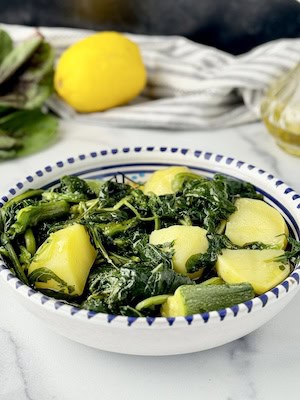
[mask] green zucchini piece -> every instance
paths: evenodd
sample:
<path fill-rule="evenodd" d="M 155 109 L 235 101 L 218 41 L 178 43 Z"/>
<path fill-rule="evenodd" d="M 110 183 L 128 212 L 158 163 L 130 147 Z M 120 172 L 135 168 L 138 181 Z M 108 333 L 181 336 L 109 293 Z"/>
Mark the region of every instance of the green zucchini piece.
<path fill-rule="evenodd" d="M 192 286 L 186 285 L 181 286 L 175 291 L 174 296 L 170 296 L 162 306 L 161 311 L 162 316 L 167 317 L 185 316 L 222 309 L 228 307 L 250 300 L 254 297 L 254 291 L 252 287 L 249 283 L 242 283 L 238 284 L 225 284 L 217 285 L 211 284 L 205 285 L 201 284 Z"/>

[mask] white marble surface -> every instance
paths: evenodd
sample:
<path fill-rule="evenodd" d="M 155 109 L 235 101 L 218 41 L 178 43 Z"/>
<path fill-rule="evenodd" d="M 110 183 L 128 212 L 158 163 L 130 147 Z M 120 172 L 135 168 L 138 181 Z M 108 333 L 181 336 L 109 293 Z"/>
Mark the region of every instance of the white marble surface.
<path fill-rule="evenodd" d="M 147 357 L 127 356 L 98 351 L 70 341 L 53 333 L 19 304 L 8 288 L 0 280 L 0 400 L 141 400 L 164 399 L 252 400 L 299 399 L 300 349 L 300 298 L 299 294 L 277 317 L 263 327 L 242 339 L 218 348 L 194 354 L 169 357 Z M 186 132 L 178 133 L 150 131 L 132 131 L 80 126 L 65 122 L 61 127 L 60 142 L 39 154 L 23 159 L 0 164 L 0 188 L 1 192 L 13 183 L 40 167 L 68 156 L 97 149 L 102 146 L 165 145 L 198 148 L 233 156 L 261 167 L 282 178 L 296 190 L 300 191 L 299 169 L 300 160 L 282 152 L 268 135 L 262 125 L 256 124 L 223 130 L 204 132 Z"/>

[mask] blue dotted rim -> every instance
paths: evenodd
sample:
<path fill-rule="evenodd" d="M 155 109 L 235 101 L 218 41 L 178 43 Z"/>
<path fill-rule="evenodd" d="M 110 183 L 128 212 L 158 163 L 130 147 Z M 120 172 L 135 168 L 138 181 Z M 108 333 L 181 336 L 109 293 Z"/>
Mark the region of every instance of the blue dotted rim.
<path fill-rule="evenodd" d="M 11 198 L 30 187 L 31 182 L 39 182 L 40 178 L 51 175 L 59 170 L 74 164 L 78 165 L 82 162 L 95 159 L 104 165 L 101 169 L 112 167 L 116 164 L 105 165 L 105 160 L 116 158 L 121 154 L 125 155 L 129 154 L 128 158 L 133 155 L 152 153 L 156 155 L 177 154 L 178 158 L 172 160 L 168 163 L 137 162 L 129 164 L 121 163 L 117 164 L 119 169 L 123 166 L 134 166 L 151 165 L 156 166 L 180 164 L 180 160 L 184 160 L 186 155 L 190 157 L 191 167 L 212 173 L 222 172 L 230 176 L 230 172 L 239 170 L 245 172 L 231 175 L 243 179 L 259 177 L 259 183 L 276 191 L 281 195 L 285 196 L 285 205 L 269 194 L 268 191 L 258 188 L 264 195 L 280 208 L 282 213 L 289 219 L 291 228 L 297 239 L 300 239 L 300 223 L 296 223 L 300 207 L 300 195 L 271 174 L 250 164 L 230 157 L 199 150 L 191 150 L 183 148 L 156 147 L 144 147 L 103 149 L 99 151 L 68 158 L 64 161 L 59 161 L 52 165 L 48 165 L 25 178 L 25 180 L 17 182 L 15 186 L 9 189 L 6 194 L 1 197 L 0 208 Z M 51 298 L 27 286 L 17 278 L 9 269 L 5 262 L 0 257 L 0 276 L 13 288 L 28 299 L 53 312 L 59 312 L 66 316 L 79 318 L 85 321 L 111 323 L 115 321 L 126 326 L 146 326 L 150 327 L 155 326 L 164 327 L 193 325 L 197 322 L 204 323 L 221 322 L 227 319 L 241 317 L 268 306 L 290 294 L 290 299 L 295 295 L 300 283 L 300 265 L 296 265 L 290 275 L 280 284 L 271 290 L 249 301 L 225 309 L 184 317 L 174 317 L 170 318 L 158 317 L 129 317 L 92 312 L 69 305 L 62 301 Z M 98 168 L 83 171 L 85 173 L 100 170 Z M 287 210 L 286 203 L 292 208 L 292 213 Z M 197 168 L 200 163 L 203 168 Z M 68 167 L 68 174 L 72 172 Z M 75 174 L 81 175 L 80 171 Z"/>

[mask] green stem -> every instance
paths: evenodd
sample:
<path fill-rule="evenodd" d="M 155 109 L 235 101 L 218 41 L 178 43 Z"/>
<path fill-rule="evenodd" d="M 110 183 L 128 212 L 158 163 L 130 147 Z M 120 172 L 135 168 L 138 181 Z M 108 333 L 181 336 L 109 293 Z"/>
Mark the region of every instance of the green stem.
<path fill-rule="evenodd" d="M 98 236 L 94 227 L 88 226 L 89 229 L 92 235 L 94 243 L 97 249 L 100 250 L 100 251 L 109 264 L 116 268 L 116 266 L 112 260 L 109 256 L 102 242 L 100 237 Z"/>
<path fill-rule="evenodd" d="M 76 221 L 79 221 L 84 218 L 99 204 L 99 200 L 97 199 L 92 199 L 94 200 L 89 200 L 85 202 L 81 202 L 77 205 L 72 206 L 70 210 L 71 213 L 74 214 L 80 214 L 76 219 Z"/>
<path fill-rule="evenodd" d="M 22 281 L 27 285 L 29 285 L 29 283 L 26 275 L 25 274 L 23 269 L 17 256 L 13 247 L 9 241 L 6 235 L 2 234 L 1 239 L 1 241 L 8 254 L 8 257 L 11 261 L 14 267 L 15 272 L 18 278 Z"/>
<path fill-rule="evenodd" d="M 9 257 L 9 253 L 8 252 L 4 247 L 0 247 L 0 255 L 4 256 L 8 258 Z"/>
<path fill-rule="evenodd" d="M 28 252 L 33 256 L 36 251 L 36 241 L 33 233 L 31 228 L 28 228 L 25 232 L 24 236 L 26 248 Z"/>
<path fill-rule="evenodd" d="M 155 225 L 154 229 L 157 230 L 159 230 L 161 225 L 160 223 L 160 219 L 156 214 L 155 217 Z"/>
<path fill-rule="evenodd" d="M 3 209 L 4 209 L 23 200 L 41 195 L 44 191 L 45 190 L 39 189 L 30 189 L 25 192 L 13 198 L 6 203 L 3 207 Z"/>
<path fill-rule="evenodd" d="M 38 205 L 32 205 L 25 207 L 18 211 L 16 217 L 16 221 L 10 228 L 8 232 L 13 238 L 16 234 L 24 233 L 28 227 L 34 226 L 43 221 L 49 219 L 53 219 L 64 216 L 69 213 L 70 206 L 65 200 L 61 200 L 45 203 L 41 203 Z"/>
<path fill-rule="evenodd" d="M 128 200 L 126 197 L 122 199 L 117 203 L 116 203 L 114 207 L 106 208 L 104 208 L 101 210 L 110 212 L 119 210 L 122 206 L 125 206 L 131 210 L 136 216 L 139 220 L 144 221 L 156 221 L 157 217 L 157 216 L 146 217 L 142 217 L 140 214 L 132 204 L 128 202 Z"/>

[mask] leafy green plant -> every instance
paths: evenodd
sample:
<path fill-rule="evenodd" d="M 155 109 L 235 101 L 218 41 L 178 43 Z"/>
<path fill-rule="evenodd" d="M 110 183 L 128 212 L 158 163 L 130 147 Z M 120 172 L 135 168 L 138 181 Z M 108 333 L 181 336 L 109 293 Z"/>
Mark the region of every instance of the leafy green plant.
<path fill-rule="evenodd" d="M 53 74 L 54 52 L 51 46 L 45 42 L 42 36 L 38 33 L 22 43 L 14 47 L 11 39 L 5 31 L 0 30 L 0 160 L 23 156 L 38 151 L 52 142 L 56 135 L 58 122 L 55 117 L 40 110 L 43 104 L 53 91 Z"/>

